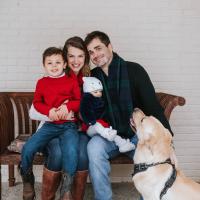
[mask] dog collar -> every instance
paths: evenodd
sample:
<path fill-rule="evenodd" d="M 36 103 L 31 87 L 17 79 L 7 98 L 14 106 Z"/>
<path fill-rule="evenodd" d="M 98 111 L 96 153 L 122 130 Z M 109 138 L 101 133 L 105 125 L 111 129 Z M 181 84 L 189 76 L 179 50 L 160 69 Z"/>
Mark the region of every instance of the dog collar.
<path fill-rule="evenodd" d="M 165 163 L 172 165 L 173 171 L 172 169 L 172 173 L 168 180 L 166 182 L 163 189 L 162 190 L 160 194 L 160 198 L 161 200 L 163 196 L 167 193 L 168 189 L 172 186 L 176 179 L 177 173 L 175 167 L 175 165 L 171 163 L 171 161 L 169 158 L 163 162 L 158 162 L 150 164 L 141 163 L 139 164 L 135 164 L 134 167 L 134 173 L 131 175 L 133 176 L 140 172 L 146 171 L 148 168 L 154 166 L 162 164 L 167 164 Z"/>
<path fill-rule="evenodd" d="M 132 175 L 133 176 L 140 172 L 146 171 L 149 167 L 151 167 L 162 164 L 167 164 L 165 163 L 170 164 L 172 164 L 170 159 L 169 158 L 163 162 L 158 162 L 150 164 L 149 164 L 144 163 L 134 164 L 134 171 Z"/>

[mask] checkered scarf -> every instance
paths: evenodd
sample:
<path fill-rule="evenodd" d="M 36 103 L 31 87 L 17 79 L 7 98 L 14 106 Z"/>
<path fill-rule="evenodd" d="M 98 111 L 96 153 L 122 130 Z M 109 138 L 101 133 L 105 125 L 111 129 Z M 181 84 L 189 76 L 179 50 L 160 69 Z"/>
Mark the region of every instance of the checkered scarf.
<path fill-rule="evenodd" d="M 106 102 L 107 119 L 108 118 L 109 119 L 109 123 L 111 124 L 113 128 L 118 130 L 118 134 L 126 138 L 134 135 L 129 125 L 130 117 L 131 114 L 133 110 L 133 102 L 131 94 L 129 79 L 127 69 L 127 63 L 120 57 L 115 53 L 114 53 L 112 62 L 111 63 L 109 67 L 108 75 L 107 79 L 104 73 L 99 67 L 98 71 L 98 75 L 100 79 L 102 82 L 104 90 L 103 91 L 103 96 Z"/>

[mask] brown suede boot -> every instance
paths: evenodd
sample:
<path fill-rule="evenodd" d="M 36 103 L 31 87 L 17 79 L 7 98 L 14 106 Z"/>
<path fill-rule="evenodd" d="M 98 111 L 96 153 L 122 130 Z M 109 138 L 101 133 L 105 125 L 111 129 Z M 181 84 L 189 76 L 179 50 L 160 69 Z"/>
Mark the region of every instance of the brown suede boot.
<path fill-rule="evenodd" d="M 59 185 L 61 177 L 61 172 L 59 171 L 60 172 L 51 171 L 44 167 L 43 172 L 42 190 L 41 195 L 41 200 L 53 200 L 55 199 L 55 195 Z"/>
<path fill-rule="evenodd" d="M 77 171 L 75 175 L 73 184 L 72 188 L 72 192 L 73 200 L 83 200 L 85 191 L 85 188 L 87 180 L 88 174 L 88 170 L 84 170 L 86 171 Z"/>

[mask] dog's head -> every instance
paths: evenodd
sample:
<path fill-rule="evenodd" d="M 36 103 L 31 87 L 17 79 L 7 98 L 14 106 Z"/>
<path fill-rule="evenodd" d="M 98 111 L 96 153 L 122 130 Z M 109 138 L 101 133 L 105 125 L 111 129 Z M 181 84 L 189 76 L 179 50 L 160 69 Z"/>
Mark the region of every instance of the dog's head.
<path fill-rule="evenodd" d="M 173 163 L 177 166 L 177 161 L 174 150 L 172 146 L 172 137 L 168 129 L 165 128 L 159 120 L 152 116 L 146 116 L 140 109 L 136 108 L 133 112 L 132 116 L 130 120 L 131 124 L 131 126 L 134 130 L 136 133 L 138 137 L 138 142 L 137 149 L 148 149 L 149 152 L 151 152 L 151 156 L 164 159 L 169 158 L 171 159 L 172 163 Z"/>
<path fill-rule="evenodd" d="M 164 140 L 168 143 L 171 144 L 172 137 L 168 129 L 165 128 L 161 123 L 161 122 L 154 117 L 152 116 L 146 116 L 140 109 L 136 108 L 137 109 L 134 109 L 131 119 L 131 125 L 134 130 L 135 128 L 136 133 L 138 137 L 139 141 L 140 144 L 150 142 L 153 144 Z"/>

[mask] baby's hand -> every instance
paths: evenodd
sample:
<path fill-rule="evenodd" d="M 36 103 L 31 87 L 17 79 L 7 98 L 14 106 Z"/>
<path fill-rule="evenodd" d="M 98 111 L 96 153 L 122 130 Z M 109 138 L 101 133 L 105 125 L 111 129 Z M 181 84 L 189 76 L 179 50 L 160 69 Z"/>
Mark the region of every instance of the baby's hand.
<path fill-rule="evenodd" d="M 58 121 L 59 119 L 56 109 L 57 108 L 52 108 L 51 110 L 50 108 L 49 115 L 49 119 L 53 121 Z"/>

